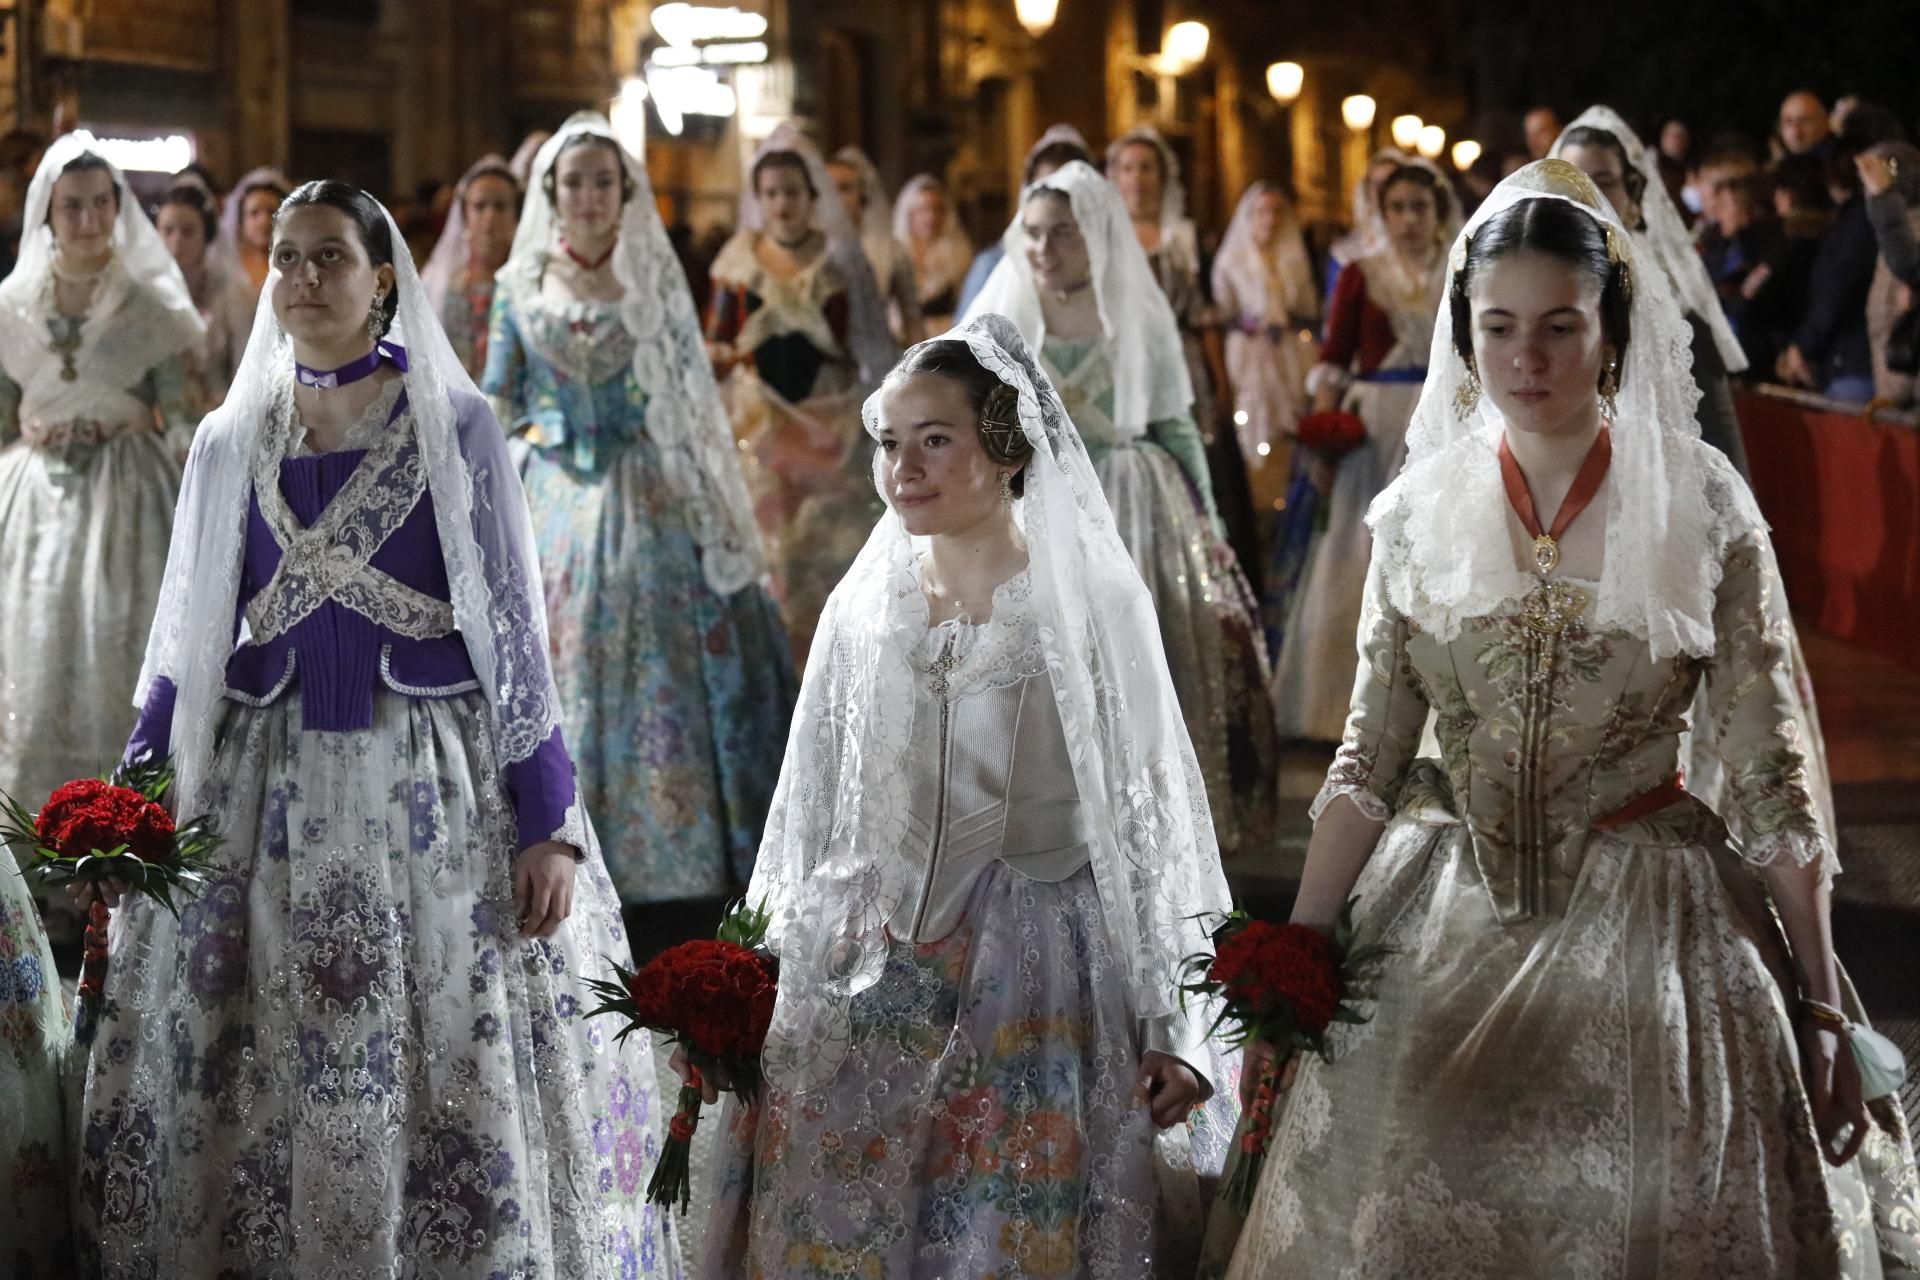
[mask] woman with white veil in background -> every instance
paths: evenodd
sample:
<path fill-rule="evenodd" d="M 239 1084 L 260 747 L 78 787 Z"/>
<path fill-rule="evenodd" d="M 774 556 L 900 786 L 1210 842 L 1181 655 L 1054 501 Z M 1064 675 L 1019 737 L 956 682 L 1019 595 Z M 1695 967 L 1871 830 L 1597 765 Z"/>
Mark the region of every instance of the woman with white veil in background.
<path fill-rule="evenodd" d="M 111 767 L 125 739 L 126 706 L 161 586 L 183 459 L 195 428 L 184 363 L 204 339 L 205 327 L 177 266 L 120 171 L 96 152 L 91 134 L 74 131 L 54 141 L 29 187 L 19 258 L 0 288 L 0 610 L 0 789 L 32 808 L 68 779 L 97 776 Z"/>
<path fill-rule="evenodd" d="M 936 336 L 951 328 L 958 311 L 958 294 L 973 258 L 973 248 L 944 181 L 932 174 L 920 174 L 909 180 L 900 191 L 893 208 L 892 227 L 894 240 L 905 248 L 911 262 L 926 333 Z"/>
<path fill-rule="evenodd" d="M 912 260 L 895 233 L 890 211 L 892 207 L 881 176 L 869 157 L 859 148 L 849 144 L 837 150 L 826 164 L 848 217 L 857 228 L 866 257 L 888 312 L 895 340 L 904 345 L 916 344 L 926 334 Z"/>
<path fill-rule="evenodd" d="M 1187 1280 L 1197 1259 L 1201 1180 L 1218 1174 L 1233 1125 L 1237 1059 L 1208 1038 L 1209 1011 L 1181 1003 L 1178 974 L 1230 902 L 1197 769 L 1162 653 L 1151 599 L 1120 540 L 1089 456 L 1027 345 L 1008 320 L 989 313 L 948 337 L 916 346 L 866 405 L 866 427 L 880 442 L 875 477 L 890 507 L 824 611 L 750 897 L 768 907 L 781 970 L 760 1102 L 750 1113 L 729 1102 L 731 1155 L 699 1273 L 710 1280 L 1044 1275 Z"/>
<path fill-rule="evenodd" d="M 1338 742 L 1348 709 L 1340 673 L 1351 663 L 1353 634 L 1360 616 L 1370 538 L 1364 519 L 1368 506 L 1400 469 L 1409 419 L 1424 379 L 1436 314 L 1443 303 L 1446 248 L 1459 224 L 1457 199 L 1445 175 L 1422 159 L 1397 167 L 1379 187 L 1380 212 L 1389 237 L 1385 246 L 1343 268 L 1334 290 L 1318 362 L 1305 381 L 1315 410 L 1343 409 L 1362 419 L 1366 440 L 1342 456 L 1302 453 L 1273 550 L 1263 603 L 1269 636 L 1274 640 L 1274 697 L 1283 737 Z"/>
<path fill-rule="evenodd" d="M 1697 414 L 1702 440 L 1724 453 L 1744 477 L 1746 470 L 1745 451 L 1727 374 L 1745 370 L 1747 359 L 1726 317 L 1698 250 L 1661 178 L 1657 163 L 1618 114 L 1603 105 L 1583 111 L 1559 136 L 1552 153 L 1582 170 L 1614 207 L 1639 248 L 1641 258 L 1659 269 L 1684 313 L 1690 334 L 1691 370 L 1699 395 Z M 1829 839 L 1838 838 L 1831 784 L 1812 680 L 1796 630 L 1791 633 L 1790 656 L 1794 686 L 1799 700 L 1798 727 L 1807 756 L 1810 784 Z M 1687 756 L 1689 789 L 1715 808 L 1721 806 L 1728 764 L 1715 747 L 1716 728 L 1703 698 L 1696 703 Z"/>
<path fill-rule="evenodd" d="M 1226 362 L 1233 393 L 1233 421 L 1244 460 L 1250 472 L 1270 470 L 1286 476 L 1291 460 L 1290 438 L 1306 407 L 1306 378 L 1319 356 L 1313 332 L 1318 326 L 1320 308 L 1309 255 L 1291 202 L 1280 188 L 1263 180 L 1251 184 L 1241 198 L 1215 258 L 1211 274 L 1214 299 L 1226 325 Z"/>
<path fill-rule="evenodd" d="M 729 409 L 767 549 L 774 588 L 796 657 L 804 656 L 823 602 L 862 545 L 882 509 L 870 480 L 870 442 L 859 426 L 859 406 L 898 354 L 866 254 L 815 146 L 788 123 L 777 128 L 749 159 L 738 228 L 711 265 L 713 291 L 707 325 L 709 348 Z"/>
<path fill-rule="evenodd" d="M 222 836 L 204 887 L 175 917 L 145 898 L 117 903 L 101 1014 L 78 1029 L 88 1046 L 76 1116 L 75 1220 L 87 1274 L 164 1276 L 433 1274 L 455 1278 L 679 1276 L 676 1237 L 643 1190 L 662 1130 L 648 1043 L 615 1044 L 586 1014 L 585 978 L 630 959 L 613 888 L 574 781 L 552 677 L 532 529 L 502 431 L 445 340 L 390 214 L 363 191 L 323 181 L 293 191 L 277 214 L 267 295 L 232 395 L 195 438 L 141 684 L 142 707 L 126 757 L 171 760 L 176 813 L 212 818 Z"/>
<path fill-rule="evenodd" d="M 185 357 L 187 416 L 196 423 L 222 402 L 242 359 L 254 317 L 256 294 L 242 272 L 233 249 L 222 237 L 216 201 L 196 175 L 186 172 L 163 196 L 152 212 L 155 229 L 182 272 L 189 293 L 206 329 L 202 343 Z"/>
<path fill-rule="evenodd" d="M 234 259 L 256 302 L 271 267 L 269 257 L 274 213 L 294 185 L 277 169 L 263 165 L 245 173 L 226 195 L 221 220 L 221 240 L 232 251 Z"/>
<path fill-rule="evenodd" d="M 524 189 L 505 158 L 491 153 L 475 162 L 456 184 L 444 228 L 420 274 L 424 290 L 455 351 L 470 376 L 479 381 L 487 365 L 488 337 L 496 273 L 506 262 L 513 243 Z"/>
<path fill-rule="evenodd" d="M 624 905 L 736 895 L 749 878 L 797 685 L 779 621 L 764 585 L 765 561 L 728 422 L 705 355 L 699 321 L 640 163 L 619 145 L 605 116 L 582 112 L 568 120 L 537 154 L 510 259 L 499 274 L 485 387 L 507 429 L 523 433 L 530 447 L 521 467 L 543 573 L 556 679 L 582 794 L 603 841 L 609 871 Z"/>
<path fill-rule="evenodd" d="M 1863 1053 L 1881 1057 L 1833 949 L 1828 893 L 1838 864 L 1811 797 L 1786 658 L 1786 605 L 1765 524 L 1743 479 L 1697 435 L 1687 327 L 1665 281 L 1591 182 L 1564 160 L 1530 163 L 1497 186 L 1455 243 L 1404 470 L 1372 507 L 1373 548 L 1347 734 L 1320 794 L 1294 921 L 1331 934 L 1350 913 L 1353 944 L 1390 949 L 1358 987 L 1363 1021 L 1333 1028 L 1329 1058 L 1295 1063 L 1229 1280 L 1411 1275 L 1523 1280 L 1715 1280 L 1730 1276 L 1885 1278 L 1920 1270 L 1920 1187 L 1897 1096 L 1863 1091 Z M 1736 764 L 1726 821 L 1689 794 L 1679 775 L 1684 715 L 1701 683 Z M 1430 712 L 1436 720 L 1439 759 L 1415 758 Z"/>
<path fill-rule="evenodd" d="M 1025 190 L 1019 214 L 1006 233 L 1006 255 L 978 296 L 967 320 L 995 312 L 1013 320 L 1057 390 L 1101 480 L 1118 529 L 1154 599 L 1166 658 L 1206 785 L 1220 846 L 1230 853 L 1266 839 L 1277 800 L 1278 760 L 1266 657 L 1249 590 L 1219 532 L 1204 444 L 1191 416 L 1193 399 L 1175 317 L 1156 282 L 1117 191 L 1088 164 L 1075 160 Z"/>

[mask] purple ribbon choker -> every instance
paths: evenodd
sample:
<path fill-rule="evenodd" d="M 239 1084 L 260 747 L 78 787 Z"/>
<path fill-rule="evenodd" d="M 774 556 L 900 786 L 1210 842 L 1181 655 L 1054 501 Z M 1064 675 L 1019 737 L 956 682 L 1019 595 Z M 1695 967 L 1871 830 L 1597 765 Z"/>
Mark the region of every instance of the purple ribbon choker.
<path fill-rule="evenodd" d="M 404 373 L 408 368 L 406 348 L 382 339 L 364 356 L 334 370 L 317 370 L 295 361 L 296 378 L 301 385 L 318 389 L 331 389 L 348 385 L 367 377 L 376 370 L 383 361 L 390 363 Z"/>

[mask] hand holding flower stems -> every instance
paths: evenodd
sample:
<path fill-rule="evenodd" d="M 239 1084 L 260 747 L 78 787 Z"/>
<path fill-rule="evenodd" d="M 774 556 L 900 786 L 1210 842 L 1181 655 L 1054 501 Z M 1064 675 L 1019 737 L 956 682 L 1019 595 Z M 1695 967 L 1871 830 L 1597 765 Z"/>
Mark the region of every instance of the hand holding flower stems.
<path fill-rule="evenodd" d="M 1190 956 L 1182 966 L 1188 980 L 1180 986 L 1183 1002 L 1190 995 L 1217 1002 L 1220 1008 L 1210 1032 L 1226 1028 L 1226 1042 L 1237 1047 L 1253 1046 L 1242 1080 L 1244 1111 L 1239 1153 L 1222 1193 L 1243 1214 L 1250 1206 L 1270 1141 L 1274 1104 L 1291 1084 L 1300 1052 L 1312 1051 L 1331 1061 L 1327 1032 L 1334 1022 L 1360 1023 L 1365 1017 L 1343 1002 L 1358 968 L 1388 953 L 1382 946 L 1354 947 L 1349 901 L 1332 938 L 1314 928 L 1296 924 L 1277 925 L 1233 912 L 1214 930 L 1215 953 Z"/>
<path fill-rule="evenodd" d="M 739 903 L 728 912 L 714 940 L 690 942 L 671 948 L 632 973 L 614 964 L 615 979 L 590 979 L 587 986 L 603 999 L 587 1016 L 613 1014 L 626 1020 L 615 1036 L 616 1042 L 637 1031 L 663 1032 L 676 1047 L 671 1062 L 684 1083 L 662 1155 L 647 1189 L 649 1202 L 686 1208 L 690 1201 L 690 1147 L 702 1104 L 714 1104 L 724 1089 L 750 1105 L 758 1096 L 761 1057 L 777 994 L 778 962 L 763 946 L 770 917 L 766 911 Z"/>

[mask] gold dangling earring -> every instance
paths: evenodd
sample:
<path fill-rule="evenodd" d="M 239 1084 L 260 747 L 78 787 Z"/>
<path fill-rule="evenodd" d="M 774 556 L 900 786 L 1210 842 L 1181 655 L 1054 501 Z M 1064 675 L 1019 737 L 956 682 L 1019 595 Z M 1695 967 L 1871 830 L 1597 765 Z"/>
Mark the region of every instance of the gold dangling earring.
<path fill-rule="evenodd" d="M 1002 471 L 999 475 L 999 494 L 1002 507 L 1010 507 L 1014 504 L 1015 497 L 1012 486 L 1010 474 Z"/>
<path fill-rule="evenodd" d="M 1454 398 L 1454 407 L 1457 415 L 1463 423 L 1470 420 L 1476 410 L 1482 394 L 1482 387 L 1476 369 L 1470 361 L 1466 368 L 1466 376 L 1456 391 Z"/>
<path fill-rule="evenodd" d="M 1619 389 L 1619 362 L 1616 357 L 1603 371 L 1598 386 L 1601 412 L 1610 424 L 1615 420 L 1618 412 L 1616 399 Z"/>

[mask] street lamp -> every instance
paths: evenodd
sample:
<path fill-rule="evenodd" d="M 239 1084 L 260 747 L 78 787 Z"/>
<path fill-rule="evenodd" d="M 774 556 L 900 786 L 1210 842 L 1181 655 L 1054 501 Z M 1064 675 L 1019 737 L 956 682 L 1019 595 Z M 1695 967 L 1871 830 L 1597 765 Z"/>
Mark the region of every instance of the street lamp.
<path fill-rule="evenodd" d="M 1372 127 L 1376 113 L 1376 103 L 1372 97 L 1362 94 L 1346 97 L 1341 104 L 1342 118 L 1347 127 L 1354 132 L 1362 132 Z"/>
<path fill-rule="evenodd" d="M 1427 125 L 1420 130 L 1417 140 L 1417 150 L 1422 157 L 1432 160 L 1441 156 L 1446 147 L 1446 133 L 1443 127 L 1436 125 Z"/>
<path fill-rule="evenodd" d="M 1413 151 L 1419 142 L 1424 122 L 1417 114 L 1403 114 L 1394 118 L 1390 125 L 1390 134 L 1395 145 L 1404 151 Z"/>
<path fill-rule="evenodd" d="M 1046 34 L 1056 20 L 1060 0 L 1014 0 L 1016 18 L 1031 37 L 1037 40 Z"/>
<path fill-rule="evenodd" d="M 1297 99 L 1303 89 L 1304 71 L 1300 64 L 1292 62 L 1277 62 L 1268 66 L 1266 73 L 1268 92 L 1280 106 L 1288 106 Z"/>
<path fill-rule="evenodd" d="M 1482 145 L 1471 139 L 1462 139 L 1454 143 L 1451 152 L 1452 161 L 1456 169 L 1464 172 L 1472 167 L 1482 155 Z"/>
<path fill-rule="evenodd" d="M 1177 22 L 1167 30 L 1162 42 L 1161 64 L 1169 75 L 1183 75 L 1196 67 L 1205 59 L 1210 41 L 1210 32 L 1205 23 L 1195 20 Z"/>

